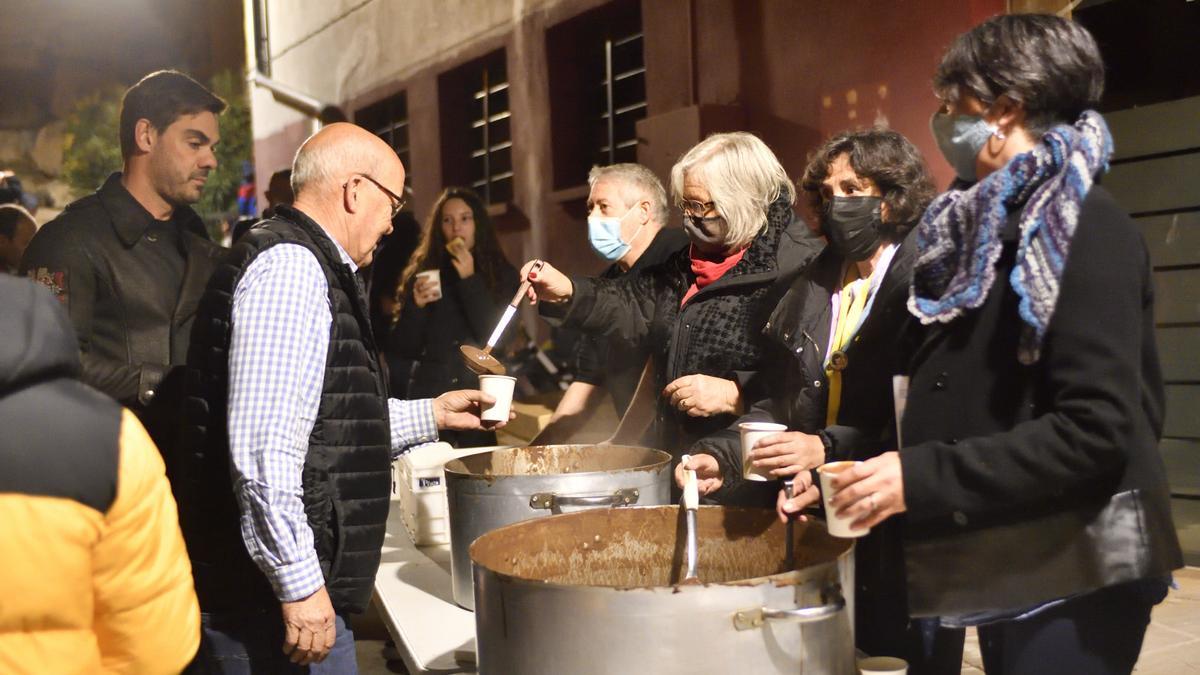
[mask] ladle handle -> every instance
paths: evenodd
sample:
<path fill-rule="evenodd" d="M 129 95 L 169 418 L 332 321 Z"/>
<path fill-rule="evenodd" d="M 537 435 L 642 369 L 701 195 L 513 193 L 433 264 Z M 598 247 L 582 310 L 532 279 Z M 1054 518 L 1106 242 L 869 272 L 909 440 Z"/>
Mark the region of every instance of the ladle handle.
<path fill-rule="evenodd" d="M 532 284 L 527 274 L 520 284 L 516 293 L 509 304 L 510 306 L 515 307 L 519 306 L 521 299 L 525 296 Z M 530 274 L 540 271 L 546 263 L 540 259 L 535 261 L 533 265 L 530 269 Z"/>

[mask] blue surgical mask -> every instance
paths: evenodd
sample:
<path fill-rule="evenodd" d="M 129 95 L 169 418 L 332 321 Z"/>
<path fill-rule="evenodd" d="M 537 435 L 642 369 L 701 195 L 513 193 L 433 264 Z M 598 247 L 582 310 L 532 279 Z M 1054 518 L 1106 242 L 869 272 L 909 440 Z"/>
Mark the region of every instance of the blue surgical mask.
<path fill-rule="evenodd" d="M 631 211 L 627 211 L 623 216 L 617 217 L 589 216 L 587 220 L 589 242 L 595 252 L 603 259 L 614 262 L 622 258 L 631 248 L 631 243 L 637 236 L 644 225 L 640 226 L 628 243 L 622 240 L 620 235 L 622 221 Z"/>
<path fill-rule="evenodd" d="M 931 131 L 941 152 L 953 169 L 959 179 L 972 183 L 977 182 L 976 167 L 977 157 L 987 142 L 989 137 L 995 133 L 997 127 L 986 122 L 982 117 L 973 115 L 951 115 L 937 111 L 932 117 L 930 123 Z"/>

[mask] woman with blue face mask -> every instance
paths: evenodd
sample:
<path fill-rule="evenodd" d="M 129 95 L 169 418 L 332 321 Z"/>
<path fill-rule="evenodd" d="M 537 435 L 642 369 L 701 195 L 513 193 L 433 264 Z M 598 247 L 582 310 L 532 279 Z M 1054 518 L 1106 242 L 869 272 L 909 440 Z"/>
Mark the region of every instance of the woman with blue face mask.
<path fill-rule="evenodd" d="M 933 201 L 916 230 L 917 253 L 908 307 L 923 329 L 914 333 L 903 365 L 910 379 L 901 435 L 905 446 L 866 461 L 834 478 L 832 506 L 868 528 L 901 515 L 909 615 L 938 618 L 943 626 L 977 626 L 987 673 L 1129 673 L 1136 662 L 1152 607 L 1165 597 L 1169 573 L 1182 564 L 1158 442 L 1162 432 L 1164 394 L 1154 337 L 1153 294 L 1148 252 L 1139 230 L 1099 183 L 1112 154 L 1112 140 L 1103 118 L 1095 110 L 1103 89 L 1104 67 L 1092 35 L 1072 21 L 1052 16 L 1020 14 L 996 17 L 957 38 L 942 60 L 933 83 L 943 103 L 930 124 L 939 146 L 962 183 Z"/>

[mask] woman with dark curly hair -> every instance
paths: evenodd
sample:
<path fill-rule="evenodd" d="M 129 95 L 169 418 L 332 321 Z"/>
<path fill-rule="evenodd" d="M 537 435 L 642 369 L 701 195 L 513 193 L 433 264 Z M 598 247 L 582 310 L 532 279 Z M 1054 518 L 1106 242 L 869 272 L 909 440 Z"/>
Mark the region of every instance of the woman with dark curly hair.
<path fill-rule="evenodd" d="M 1138 658 L 1152 607 L 1165 597 L 1170 572 L 1182 564 L 1159 445 L 1165 397 L 1155 345 L 1153 287 L 1147 247 L 1138 228 L 1099 183 L 1112 155 L 1112 137 L 1096 107 L 1103 91 L 1104 68 L 1095 40 L 1082 26 L 1057 16 L 1017 14 L 993 18 L 957 38 L 943 58 L 933 83 L 943 103 L 930 122 L 940 149 L 968 187 L 950 190 L 931 203 L 918 227 L 909 308 L 925 327 L 904 363 L 911 378 L 902 431 L 904 447 L 871 458 L 833 478 L 832 507 L 860 527 L 900 523 L 908 610 L 913 617 L 936 617 L 943 626 L 976 626 L 987 673 L 1130 673 Z"/>
<path fill-rule="evenodd" d="M 397 310 L 388 345 L 393 383 L 406 385 L 408 398 L 432 397 L 476 383 L 476 376 L 465 366 L 459 354 L 459 346 L 465 343 L 478 345 L 485 343 L 519 284 L 516 271 L 505 258 L 486 209 L 477 194 L 467 188 L 448 187 L 438 197 L 423 230 L 421 240 L 400 277 L 396 292 Z M 490 432 L 456 432 L 442 435 L 442 439 L 459 447 L 495 444 L 495 435 Z"/>

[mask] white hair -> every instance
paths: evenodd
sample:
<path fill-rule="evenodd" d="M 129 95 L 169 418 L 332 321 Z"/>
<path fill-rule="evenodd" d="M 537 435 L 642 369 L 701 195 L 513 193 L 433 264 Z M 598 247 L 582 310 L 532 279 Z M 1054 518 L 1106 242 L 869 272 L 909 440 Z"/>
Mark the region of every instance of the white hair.
<path fill-rule="evenodd" d="M 294 195 L 298 197 L 305 191 L 338 190 L 355 172 L 377 177 L 382 166 L 380 154 L 367 144 L 362 142 L 324 143 L 311 143 L 311 136 L 298 148 L 293 162 L 290 180 Z"/>
<path fill-rule="evenodd" d="M 641 198 L 649 201 L 653 220 L 660 225 L 666 225 L 669 218 L 666 192 L 662 184 L 655 174 L 645 166 L 634 163 L 620 163 L 606 166 L 593 166 L 588 175 L 588 186 L 592 189 L 599 180 L 613 180 L 620 181 L 626 208 L 630 207 Z"/>
<path fill-rule="evenodd" d="M 795 188 L 776 156 L 764 142 L 752 134 L 744 132 L 712 134 L 693 147 L 671 168 L 671 189 L 677 204 L 682 203 L 685 175 L 704 185 L 717 212 L 726 222 L 725 245 L 732 250 L 743 249 L 766 227 L 768 206 L 785 194 L 791 204 L 795 199 Z"/>

